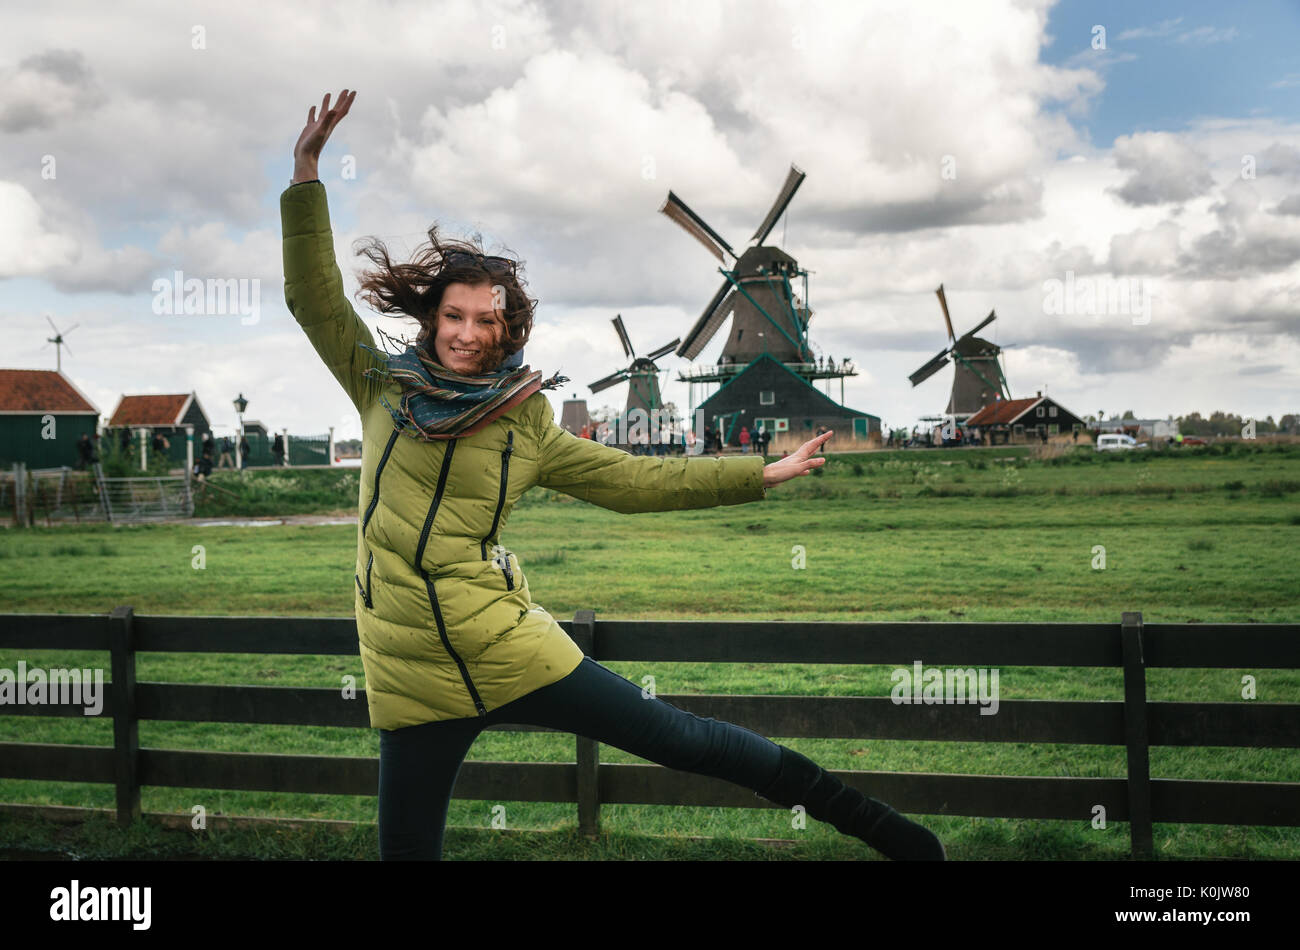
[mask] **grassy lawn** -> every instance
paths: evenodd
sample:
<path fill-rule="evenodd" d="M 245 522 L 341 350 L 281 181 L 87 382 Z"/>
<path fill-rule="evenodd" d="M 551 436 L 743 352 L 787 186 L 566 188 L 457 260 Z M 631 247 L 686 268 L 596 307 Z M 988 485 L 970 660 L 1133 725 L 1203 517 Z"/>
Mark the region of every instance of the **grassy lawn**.
<path fill-rule="evenodd" d="M 1198 451 L 1152 456 L 1030 458 L 1023 449 L 832 456 L 823 473 L 775 488 L 764 503 L 688 512 L 620 516 L 541 489 L 525 497 L 502 536 L 527 571 L 533 597 L 561 619 L 584 607 L 607 619 L 1068 621 L 1117 622 L 1123 610 L 1141 610 L 1147 622 L 1298 622 L 1295 552 L 1300 541 L 1300 450 L 1249 446 L 1242 455 Z M 142 614 L 349 616 L 356 526 L 203 527 L 191 523 L 152 526 L 60 528 L 0 532 L 0 612 L 102 613 L 126 603 Z M 794 831 L 783 810 L 602 805 L 602 840 L 590 843 L 577 834 L 574 805 L 506 802 L 508 833 L 491 829 L 491 802 L 452 801 L 445 854 L 447 858 L 753 860 L 876 857 L 868 847 L 816 821 Z M 144 811 L 186 815 L 199 803 L 212 815 L 276 816 L 360 822 L 350 831 L 214 829 L 203 835 L 146 827 L 124 832 L 97 820 L 73 830 L 0 814 L 0 848 L 63 847 L 85 856 L 180 854 L 219 856 L 375 858 L 374 797 L 276 794 L 149 787 L 141 793 Z M 1122 747 L 773 738 L 831 768 L 1014 775 L 1123 776 Z M 653 674 L 658 693 L 889 695 L 891 666 L 654 663 L 607 663 L 635 683 Z M 954 859 L 1124 858 L 1128 852 L 1127 825 L 926 816 Z M 138 727 L 142 747 L 378 756 L 374 730 L 144 721 Z M 337 687 L 345 673 L 365 683 L 358 657 L 141 654 L 139 680 Z M 1150 772 L 1156 777 L 1300 782 L 1300 750 L 1154 747 Z M 1157 824 L 1157 853 L 1173 857 L 1300 857 L 1300 829 Z M 1151 670 L 1147 689 L 1152 700 L 1239 701 L 1242 674 L 1256 675 L 1262 702 L 1300 702 L 1300 670 Z M 1122 699 L 1119 670 L 1007 668 L 999 676 L 1002 699 Z M 469 752 L 475 760 L 573 761 L 573 739 L 559 734 L 485 733 Z M 110 722 L 0 716 L 0 740 L 111 745 Z M 0 780 L 0 801 L 111 808 L 114 790 L 106 785 Z M 297 510 L 356 508 L 355 487 L 322 470 L 336 484 L 259 491 Z M 0 652 L 0 667 L 107 666 L 107 653 Z M 602 762 L 643 761 L 602 745 Z M 793 839 L 776 847 L 752 839 Z M 806 566 L 791 566 L 801 547 Z"/>

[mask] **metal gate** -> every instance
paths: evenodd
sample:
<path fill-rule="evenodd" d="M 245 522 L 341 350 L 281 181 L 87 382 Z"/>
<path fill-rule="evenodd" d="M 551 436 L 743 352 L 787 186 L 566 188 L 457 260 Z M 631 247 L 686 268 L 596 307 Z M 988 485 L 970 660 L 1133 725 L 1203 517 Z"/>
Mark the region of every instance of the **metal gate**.
<path fill-rule="evenodd" d="M 94 522 L 127 523 L 193 517 L 193 500 L 189 480 L 183 476 L 105 478 L 98 462 L 85 471 L 67 468 L 29 470 L 21 463 L 16 463 L 11 472 L 0 473 L 0 508 L 12 511 L 17 525 Z"/>

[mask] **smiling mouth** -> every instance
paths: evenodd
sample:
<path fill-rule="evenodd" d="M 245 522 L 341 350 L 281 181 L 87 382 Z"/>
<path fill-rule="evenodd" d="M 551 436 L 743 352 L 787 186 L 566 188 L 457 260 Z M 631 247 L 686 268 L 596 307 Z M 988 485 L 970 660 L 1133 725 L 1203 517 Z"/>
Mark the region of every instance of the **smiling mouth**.
<path fill-rule="evenodd" d="M 477 355 L 479 351 L 475 350 L 463 350 L 452 346 L 452 352 L 458 355 L 463 355 L 468 356 Z"/>

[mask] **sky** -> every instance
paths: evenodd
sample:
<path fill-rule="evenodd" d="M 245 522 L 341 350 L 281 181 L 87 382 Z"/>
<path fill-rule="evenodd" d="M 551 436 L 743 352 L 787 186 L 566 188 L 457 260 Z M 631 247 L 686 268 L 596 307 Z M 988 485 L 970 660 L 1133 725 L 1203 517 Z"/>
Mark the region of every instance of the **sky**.
<path fill-rule="evenodd" d="M 293 433 L 360 437 L 359 417 L 284 305 L 279 198 L 293 172 L 292 150 L 310 107 L 345 87 L 359 93 L 321 155 L 338 260 L 350 301 L 370 328 L 410 335 L 414 321 L 370 312 L 357 297 L 355 240 L 375 235 L 408 257 L 436 223 L 441 235 L 481 234 L 488 251 L 521 257 L 529 293 L 540 301 L 525 363 L 571 380 L 548 397 L 623 407 L 626 386 L 592 395 L 586 386 L 628 364 L 610 320 L 621 313 L 636 352 L 646 353 L 689 331 L 721 280 L 715 259 L 659 210 L 670 188 L 736 248 L 745 246 L 794 163 L 808 175 L 770 238 L 808 268 L 814 350 L 856 364 L 843 403 L 899 427 L 944 409 L 953 371 L 948 368 L 914 388 L 907 377 L 948 343 L 935 290 L 942 282 L 958 335 L 996 311 L 983 336 L 998 343 L 1013 398 L 1045 392 L 1076 415 L 1133 411 L 1142 419 L 1221 409 L 1260 419 L 1300 410 L 1300 3 L 1271 0 L 1246 4 L 969 0 L 962 2 L 523 2 L 352 0 L 346 3 L 76 3 L 10 6 L 0 47 L 0 368 L 55 368 L 49 320 L 67 333 L 62 369 L 107 418 L 123 394 L 195 391 L 218 433 L 235 425 L 234 397 L 248 398 L 247 418 Z M 177 277 L 240 282 L 250 305 L 241 313 L 170 313 L 163 301 Z M 673 354 L 659 361 L 664 396 L 686 410 L 690 394 L 676 373 L 692 364 Z M 713 364 L 727 335 L 720 331 L 695 363 Z"/>

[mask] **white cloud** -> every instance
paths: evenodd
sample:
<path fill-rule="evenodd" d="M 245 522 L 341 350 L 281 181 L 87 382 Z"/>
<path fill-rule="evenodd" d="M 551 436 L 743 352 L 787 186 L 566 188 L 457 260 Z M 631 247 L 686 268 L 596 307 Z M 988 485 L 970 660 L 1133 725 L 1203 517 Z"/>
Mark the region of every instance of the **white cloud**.
<path fill-rule="evenodd" d="M 1133 174 L 1113 193 L 1129 204 L 1137 206 L 1183 201 L 1205 194 L 1213 183 L 1209 173 L 1207 158 L 1173 134 L 1164 132 L 1150 132 L 1118 137 L 1114 144 L 1115 161 L 1119 168 L 1132 170 Z"/>
<path fill-rule="evenodd" d="M 39 204 L 28 190 L 19 184 L 0 180 L 0 279 L 40 274 L 68 263 L 76 255 L 76 242 L 66 236 L 47 231 Z"/>

